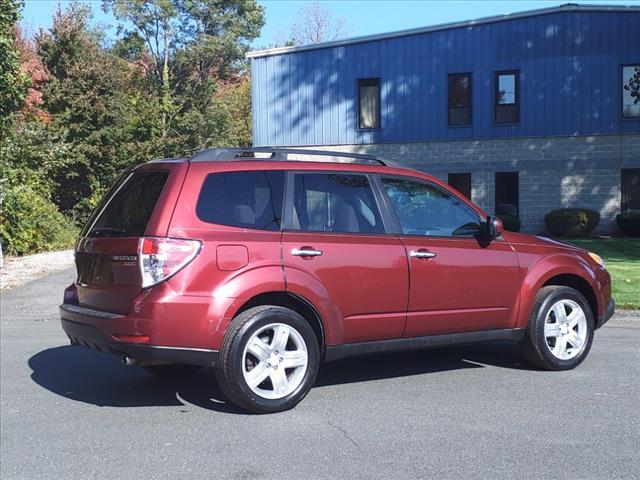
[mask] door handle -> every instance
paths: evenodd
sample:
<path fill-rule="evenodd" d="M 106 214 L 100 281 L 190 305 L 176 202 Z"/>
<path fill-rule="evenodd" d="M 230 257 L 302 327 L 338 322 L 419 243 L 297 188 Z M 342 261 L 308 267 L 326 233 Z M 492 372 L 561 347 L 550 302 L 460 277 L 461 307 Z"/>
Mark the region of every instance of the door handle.
<path fill-rule="evenodd" d="M 305 248 L 299 249 L 295 248 L 291 250 L 291 254 L 295 256 L 308 257 L 306 256 L 311 257 L 320 256 L 324 253 L 322 251 L 313 249 L 311 248 Z"/>
<path fill-rule="evenodd" d="M 415 258 L 422 259 L 428 259 L 433 258 L 437 256 L 437 253 L 431 252 L 429 251 L 420 250 L 416 251 L 412 251 L 410 252 L 410 256 Z"/>

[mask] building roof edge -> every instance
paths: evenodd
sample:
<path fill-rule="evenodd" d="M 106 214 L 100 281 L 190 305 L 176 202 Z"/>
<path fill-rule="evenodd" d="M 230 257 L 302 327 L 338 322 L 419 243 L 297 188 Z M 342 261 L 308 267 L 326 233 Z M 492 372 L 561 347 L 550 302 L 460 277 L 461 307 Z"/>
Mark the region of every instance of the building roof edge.
<path fill-rule="evenodd" d="M 491 16 L 478 19 L 449 23 L 403 30 L 392 32 L 356 37 L 349 39 L 339 40 L 310 45 L 280 47 L 248 52 L 245 56 L 250 59 L 314 50 L 344 46 L 367 42 L 415 35 L 459 28 L 469 27 L 505 21 L 563 12 L 635 12 L 640 13 L 640 6 L 622 5 L 583 5 L 569 3 L 552 7 Z"/>

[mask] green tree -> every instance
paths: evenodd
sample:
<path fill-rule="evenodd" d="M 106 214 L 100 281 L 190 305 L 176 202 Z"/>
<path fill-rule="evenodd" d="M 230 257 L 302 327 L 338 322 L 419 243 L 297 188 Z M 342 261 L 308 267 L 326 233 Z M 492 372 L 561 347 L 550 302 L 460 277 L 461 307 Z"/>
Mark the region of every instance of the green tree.
<path fill-rule="evenodd" d="M 133 38 L 134 34 L 145 41 L 146 53 L 150 58 L 149 85 L 160 99 L 159 142 L 165 156 L 185 154 L 203 147 L 203 141 L 210 141 L 212 129 L 211 110 L 219 83 L 228 79 L 243 66 L 243 59 L 251 41 L 258 36 L 264 22 L 263 9 L 253 0 L 103 0 L 103 8 L 114 13 L 117 19 L 127 23 L 121 28 L 127 38 Z M 138 60 L 145 62 L 144 55 Z"/>
<path fill-rule="evenodd" d="M 209 146 L 236 146 L 251 147 L 252 141 L 251 79 L 247 74 L 240 77 L 224 83 L 216 93 L 211 110 L 212 112 L 211 118 L 212 122 L 208 139 L 204 138 L 200 141 Z"/>
<path fill-rule="evenodd" d="M 54 203 L 50 199 L 54 192 L 54 185 L 50 180 L 74 156 L 70 146 L 55 134 L 41 118 L 25 113 L 18 116 L 0 145 L 0 169 L 2 173 L 0 180 L 1 199 L 0 220 L 0 243 L 4 252 L 17 255 L 64 248 L 69 248 L 73 243 L 77 230 L 72 221 L 61 214 Z"/>
<path fill-rule="evenodd" d="M 0 0 L 0 139 L 3 138 L 5 130 L 12 119 L 12 113 L 20 109 L 25 98 L 28 85 L 28 78 L 20 71 L 19 62 L 19 53 L 15 45 L 17 24 L 21 2 L 17 0 Z"/>
<path fill-rule="evenodd" d="M 67 163 L 73 156 L 70 148 L 49 126 L 50 115 L 42 110 L 41 84 L 48 77 L 36 53 L 33 43 L 21 35 L 16 27 L 14 44 L 19 62 L 19 69 L 26 78 L 29 87 L 17 111 L 11 115 L 12 122 L 6 124 L 0 147 L 0 243 L 4 252 L 11 254 L 22 254 L 69 247 L 73 244 L 76 228 L 70 220 L 62 215 L 51 200 L 55 186 L 51 180 Z"/>
<path fill-rule="evenodd" d="M 72 4 L 66 11 L 57 10 L 50 31 L 39 33 L 36 37 L 38 53 L 48 72 L 48 79 L 43 86 L 43 106 L 51 116 L 51 127 L 64 142 L 72 146 L 73 157 L 53 179 L 56 184 L 53 199 L 63 212 L 72 213 L 81 223 L 97 202 L 103 190 L 109 186 L 120 171 L 127 166 L 140 160 L 137 155 L 138 143 L 144 143 L 151 133 L 138 125 L 138 138 L 133 138 L 132 130 L 136 124 L 135 111 L 136 95 L 130 92 L 134 82 L 135 70 L 129 63 L 101 47 L 101 34 L 89 26 L 91 11 L 86 5 Z"/>

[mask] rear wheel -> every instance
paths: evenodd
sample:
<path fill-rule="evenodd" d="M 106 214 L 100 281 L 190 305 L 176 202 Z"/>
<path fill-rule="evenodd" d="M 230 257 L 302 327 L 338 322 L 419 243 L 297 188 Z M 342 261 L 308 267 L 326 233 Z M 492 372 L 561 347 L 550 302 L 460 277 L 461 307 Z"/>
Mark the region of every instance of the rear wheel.
<path fill-rule="evenodd" d="M 230 324 L 225 337 L 216 368 L 216 374 L 220 386 L 229 400 L 241 407 L 257 413 L 268 413 L 286 410 L 291 408 L 304 398 L 314 383 L 319 365 L 319 346 L 314 331 L 306 320 L 296 312 L 286 308 L 275 306 L 258 306 L 241 313 Z"/>
<path fill-rule="evenodd" d="M 552 370 L 565 370 L 574 368 L 586 358 L 592 343 L 595 323 L 590 306 L 582 294 L 574 289 L 563 286 L 548 286 L 542 288 L 536 297 L 526 336 L 523 342 L 524 353 L 529 362 L 541 368 Z"/>

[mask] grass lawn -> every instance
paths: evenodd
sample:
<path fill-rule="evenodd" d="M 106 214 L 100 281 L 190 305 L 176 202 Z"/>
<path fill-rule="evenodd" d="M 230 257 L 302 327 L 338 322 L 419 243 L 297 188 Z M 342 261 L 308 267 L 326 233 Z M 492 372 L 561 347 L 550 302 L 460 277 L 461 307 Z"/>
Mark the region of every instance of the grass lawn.
<path fill-rule="evenodd" d="M 608 270 L 612 276 L 613 288 L 613 295 L 616 301 L 617 308 L 626 309 L 640 309 L 640 238 L 587 238 L 581 239 L 562 240 L 596 253 L 602 257 Z"/>

